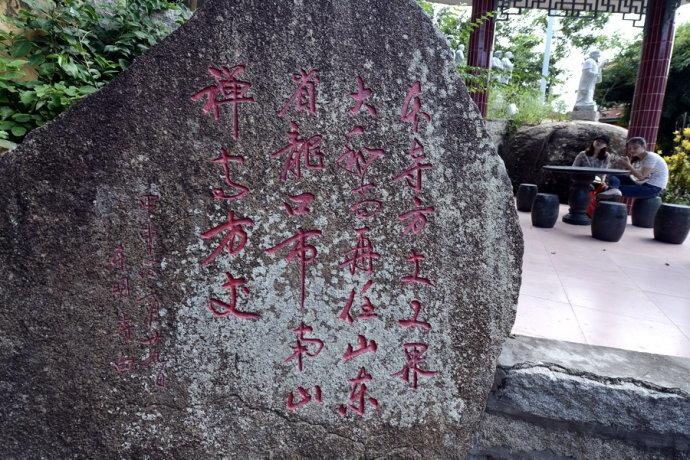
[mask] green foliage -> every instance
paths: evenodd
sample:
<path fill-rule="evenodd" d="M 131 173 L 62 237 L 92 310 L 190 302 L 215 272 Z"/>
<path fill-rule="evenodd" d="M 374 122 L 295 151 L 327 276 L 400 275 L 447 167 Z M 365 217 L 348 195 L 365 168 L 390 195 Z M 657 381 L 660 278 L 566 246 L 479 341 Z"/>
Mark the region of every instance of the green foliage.
<path fill-rule="evenodd" d="M 577 16 L 569 16 L 563 17 L 560 21 L 560 34 L 565 40 L 564 46 L 569 47 L 574 47 L 586 52 L 593 49 L 597 49 L 601 50 L 613 47 L 618 43 L 619 38 L 616 36 L 610 36 L 599 33 L 605 27 L 609 20 L 611 15 L 607 13 L 584 12 Z"/>
<path fill-rule="evenodd" d="M 541 74 L 544 48 L 544 39 L 547 22 L 547 13 L 539 10 L 528 10 L 517 16 L 511 17 L 509 21 L 500 21 L 496 23 L 497 48 L 504 52 L 511 51 L 515 57 L 512 83 L 538 88 Z M 577 48 L 586 53 L 595 48 L 601 50 L 610 48 L 619 42 L 617 36 L 609 37 L 600 32 L 610 19 L 610 14 L 583 13 L 578 16 L 560 17 L 556 19 L 558 26 L 554 29 L 547 81 L 547 93 L 553 87 L 561 83 L 563 71 L 559 65 L 569 57 L 572 49 Z"/>
<path fill-rule="evenodd" d="M 662 198 L 664 202 L 690 205 L 690 128 L 686 128 L 681 131 L 674 132 L 674 155 L 663 157 L 669 168 L 669 182 L 666 189 L 663 194 Z"/>
<path fill-rule="evenodd" d="M 436 25 L 443 35 L 448 39 L 449 45 L 452 49 L 457 49 L 458 45 L 463 44 L 467 47 L 468 46 L 471 33 L 491 18 L 495 16 L 495 12 L 489 12 L 485 15 L 472 20 L 469 15 L 469 10 L 464 11 L 456 9 L 444 8 L 438 16 Z"/>
<path fill-rule="evenodd" d="M 489 12 L 484 16 L 471 20 L 469 16 L 469 10 L 460 10 L 456 8 L 444 7 L 435 18 L 434 15 L 434 9 L 431 3 L 424 0 L 417 0 L 418 4 L 422 9 L 432 20 L 437 28 L 446 38 L 451 49 L 456 50 L 460 44 L 464 44 L 467 49 L 472 31 L 479 27 L 484 23 L 494 16 L 495 12 Z M 469 66 L 465 64 L 457 67 L 458 72 L 465 82 L 469 92 L 486 91 L 489 86 L 489 70 L 484 68 Z"/>
<path fill-rule="evenodd" d="M 496 26 L 496 33 L 497 41 L 495 48 L 504 52 L 512 51 L 514 67 L 510 84 L 534 88 L 539 88 L 543 55 L 543 45 L 545 26 L 545 15 L 541 12 L 534 10 L 528 10 L 518 16 L 511 16 L 510 21 L 497 21 Z M 557 74 L 552 72 L 550 80 L 555 82 Z"/>
<path fill-rule="evenodd" d="M 489 90 L 489 118 L 506 118 L 519 125 L 537 123 L 547 118 L 558 119 L 564 117 L 552 109 L 553 97 L 548 94 L 546 103 L 540 102 L 539 91 L 547 16 L 544 11 L 528 10 L 519 15 L 511 16 L 509 21 L 496 21 L 496 50 L 513 53 L 512 61 L 514 65 L 509 84 L 503 83 L 497 78 L 497 71 L 460 65 L 458 69 L 470 92 Z M 600 32 L 608 21 L 610 15 L 584 13 L 580 16 L 560 18 L 560 29 L 555 32 L 552 45 L 552 55 L 547 87 L 560 83 L 562 71 L 558 64 L 568 57 L 571 48 L 577 47 L 586 52 L 595 47 L 601 49 L 613 46 L 617 37 L 606 37 Z M 496 12 L 491 12 L 484 17 L 470 22 L 470 8 L 445 7 L 435 11 L 432 4 L 423 0 L 418 0 L 418 4 L 433 21 L 441 33 L 445 35 L 451 48 L 456 49 L 462 43 L 467 49 L 471 32 L 494 16 Z M 517 115 L 509 115 L 508 104 L 515 104 L 518 109 Z"/>
<path fill-rule="evenodd" d="M 690 94 L 688 83 L 690 79 L 690 23 L 685 23 L 677 27 L 675 38 L 669 74 L 660 124 L 660 128 L 657 143 L 663 150 L 668 151 L 673 149 L 674 130 L 676 126 L 676 121 L 685 113 L 690 112 Z M 641 39 L 622 46 L 621 52 L 617 54 L 616 58 L 603 68 L 603 81 L 596 87 L 595 98 L 602 106 L 607 107 L 619 104 L 625 105 L 628 112 L 632 103 L 638 68 L 641 56 Z"/>
<path fill-rule="evenodd" d="M 569 56 L 572 48 L 580 48 L 584 53 L 594 48 L 605 49 L 615 43 L 616 37 L 604 37 L 600 31 L 609 20 L 609 15 L 603 14 L 597 15 L 584 13 L 579 16 L 559 17 L 555 21 L 549 66 L 549 74 L 546 80 L 547 87 L 546 102 L 541 102 L 539 86 L 541 77 L 544 47 L 544 37 L 547 25 L 547 12 L 536 10 L 528 10 L 519 15 L 511 17 L 509 21 L 500 21 L 496 23 L 497 49 L 504 52 L 512 51 L 514 67 L 509 85 L 493 81 L 490 90 L 489 118 L 507 118 L 517 125 L 538 123 L 546 119 L 556 120 L 565 118 L 566 107 L 559 107 L 558 112 L 553 109 L 555 98 L 551 91 L 553 87 L 561 83 L 563 71 L 560 66 Z M 512 103 L 516 105 L 518 110 L 517 115 L 509 115 L 508 105 Z"/>
<path fill-rule="evenodd" d="M 516 84 L 510 84 L 494 87 L 489 94 L 489 103 L 487 117 L 489 119 L 505 119 L 510 121 L 517 127 L 524 125 L 534 124 L 538 124 L 546 119 L 555 120 L 563 119 L 566 115 L 558 113 L 553 110 L 553 100 L 548 99 L 542 103 L 540 93 L 538 89 L 523 86 Z M 509 104 L 514 104 L 518 110 L 516 114 L 511 114 L 508 108 Z"/>
<path fill-rule="evenodd" d="M 422 9 L 429 17 L 433 17 L 433 7 L 431 3 L 427 1 L 423 0 L 417 0 L 418 5 L 422 8 Z"/>
<path fill-rule="evenodd" d="M 690 68 L 690 23 L 686 22 L 678 27 L 675 34 L 675 41 L 673 51 L 673 56 L 671 62 L 671 69 L 674 71 L 682 71 Z"/>
<path fill-rule="evenodd" d="M 77 100 L 97 90 L 129 66 L 133 59 L 171 32 L 171 28 L 155 15 L 173 10 L 181 23 L 192 15 L 185 6 L 161 0 L 119 0 L 112 3 L 95 5 L 87 0 L 66 0 L 48 4 L 24 0 L 31 8 L 18 11 L 17 17 L 2 17 L 3 21 L 15 27 L 18 31 L 0 32 L 0 148 L 11 148 L 31 130 L 54 118 Z"/>
<path fill-rule="evenodd" d="M 610 107 L 618 103 L 626 101 L 632 101 L 634 92 L 634 83 L 636 78 L 641 51 L 641 46 L 642 42 L 639 39 L 623 47 L 617 55 L 618 56 L 604 67 L 602 74 L 602 82 L 598 84 L 595 90 L 595 99 L 604 107 Z"/>

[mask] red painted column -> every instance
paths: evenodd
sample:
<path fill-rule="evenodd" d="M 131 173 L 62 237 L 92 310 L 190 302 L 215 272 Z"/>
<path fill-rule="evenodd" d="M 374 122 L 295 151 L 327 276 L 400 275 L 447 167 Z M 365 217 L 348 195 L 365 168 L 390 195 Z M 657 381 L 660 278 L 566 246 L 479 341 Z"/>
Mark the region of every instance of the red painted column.
<path fill-rule="evenodd" d="M 649 0 L 645 19 L 641 58 L 638 70 L 636 83 L 628 131 L 628 137 L 643 137 L 648 141 L 648 150 L 653 150 L 656 142 L 669 70 L 674 38 L 674 21 L 675 9 L 674 0 Z"/>
<path fill-rule="evenodd" d="M 490 67 L 491 52 L 494 38 L 494 20 L 493 17 L 485 21 L 471 33 L 468 54 L 468 66 L 489 69 Z M 494 9 L 494 0 L 472 0 L 472 8 L 471 21 L 475 21 Z M 471 92 L 470 96 L 480 110 L 482 117 L 486 117 L 488 101 L 488 91 L 480 91 L 476 92 Z M 477 86 L 470 82 L 469 87 Z"/>

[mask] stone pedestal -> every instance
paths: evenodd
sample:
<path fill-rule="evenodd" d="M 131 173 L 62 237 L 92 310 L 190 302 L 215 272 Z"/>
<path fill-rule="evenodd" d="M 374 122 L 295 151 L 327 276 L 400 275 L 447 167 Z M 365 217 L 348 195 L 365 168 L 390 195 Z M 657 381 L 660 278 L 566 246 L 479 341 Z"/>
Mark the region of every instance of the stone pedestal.
<path fill-rule="evenodd" d="M 593 180 L 593 176 L 585 174 L 574 174 L 572 178 L 571 189 L 568 202 L 570 206 L 569 211 L 562 219 L 563 222 L 575 225 L 591 225 L 591 220 L 586 213 L 586 209 L 589 204 L 589 187 Z"/>
<path fill-rule="evenodd" d="M 598 111 L 596 106 L 576 106 L 570 114 L 571 119 L 574 120 L 595 121 L 596 123 L 599 119 L 600 115 Z"/>

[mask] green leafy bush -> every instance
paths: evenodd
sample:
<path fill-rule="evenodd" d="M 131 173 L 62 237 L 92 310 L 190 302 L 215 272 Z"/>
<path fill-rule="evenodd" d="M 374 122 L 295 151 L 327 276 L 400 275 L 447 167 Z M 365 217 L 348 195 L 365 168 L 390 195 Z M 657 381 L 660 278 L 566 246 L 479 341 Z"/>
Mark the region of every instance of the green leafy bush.
<path fill-rule="evenodd" d="M 77 100 L 97 90 L 130 65 L 132 60 L 171 32 L 171 27 L 162 19 L 162 14 L 173 14 L 179 24 L 191 17 L 191 12 L 183 5 L 160 0 L 121 0 L 96 5 L 93 1 L 67 0 L 52 2 L 24 1 L 30 8 L 19 11 L 16 17 L 1 17 L 3 22 L 14 27 L 15 31 L 0 31 L 0 148 L 11 149 L 32 129 L 52 120 Z"/>
<path fill-rule="evenodd" d="M 664 202 L 690 205 L 690 127 L 674 132 L 674 154 L 672 155 L 663 157 L 669 168 L 669 182 L 666 189 L 663 194 L 662 198 Z"/>

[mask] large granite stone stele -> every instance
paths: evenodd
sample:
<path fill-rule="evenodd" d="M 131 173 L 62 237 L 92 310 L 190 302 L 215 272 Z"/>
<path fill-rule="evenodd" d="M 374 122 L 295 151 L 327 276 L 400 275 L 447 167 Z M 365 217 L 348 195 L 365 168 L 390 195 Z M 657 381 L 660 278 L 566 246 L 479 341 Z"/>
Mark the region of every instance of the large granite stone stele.
<path fill-rule="evenodd" d="M 188 23 L 142 57 L 110 85 L 76 105 L 56 121 L 32 133 L 17 150 L 0 158 L 0 356 L 0 449 L 2 456 L 61 458 L 360 457 L 462 457 L 481 416 L 501 344 L 511 328 L 518 293 L 522 245 L 506 173 L 458 76 L 446 45 L 413 1 L 245 1 L 209 1 Z M 350 209 L 360 198 L 351 191 L 363 183 L 376 184 L 365 192 L 372 218 L 360 219 Z M 301 230 L 317 232 L 306 240 L 318 252 L 281 243 Z M 421 168 L 421 184 L 394 179 L 416 162 Z M 219 109 L 219 120 L 201 112 L 210 97 L 227 100 Z M 244 224 L 214 233 L 232 211 Z M 306 141 L 280 152 L 292 128 Z M 345 262 L 358 242 L 360 259 L 353 275 Z M 424 147 L 424 159 L 407 156 L 414 138 Z M 431 208 L 409 229 L 409 210 Z M 300 254 L 305 254 L 304 309 L 302 303 Z M 356 109 L 357 77 L 362 77 L 362 106 Z M 279 176 L 292 152 L 300 161 L 288 165 L 285 182 Z M 294 99 L 303 68 L 307 83 Z M 237 102 L 237 132 L 233 124 L 233 97 Z M 343 310 L 351 297 L 351 323 Z M 236 201 L 213 199 L 217 197 L 240 194 Z M 298 338 L 305 354 L 294 354 Z"/>

